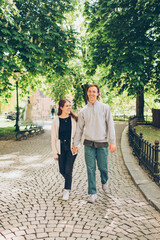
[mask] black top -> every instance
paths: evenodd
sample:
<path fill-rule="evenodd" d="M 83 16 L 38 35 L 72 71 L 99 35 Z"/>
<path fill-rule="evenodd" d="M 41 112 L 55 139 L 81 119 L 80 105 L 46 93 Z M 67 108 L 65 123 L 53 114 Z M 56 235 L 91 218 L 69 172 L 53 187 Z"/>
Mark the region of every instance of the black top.
<path fill-rule="evenodd" d="M 71 118 L 70 116 L 67 118 L 59 118 L 59 139 L 63 141 L 64 140 L 69 140 L 70 142 L 71 138 Z"/>

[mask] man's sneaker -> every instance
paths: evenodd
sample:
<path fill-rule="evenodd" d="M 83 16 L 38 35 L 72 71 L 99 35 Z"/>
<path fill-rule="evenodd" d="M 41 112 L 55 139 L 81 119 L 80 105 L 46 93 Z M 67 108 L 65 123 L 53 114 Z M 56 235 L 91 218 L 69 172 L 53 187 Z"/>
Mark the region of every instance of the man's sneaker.
<path fill-rule="evenodd" d="M 89 194 L 88 201 L 90 203 L 94 203 L 97 197 L 97 195 L 95 194 Z"/>
<path fill-rule="evenodd" d="M 69 198 L 69 190 L 65 189 L 64 188 L 63 195 L 62 199 L 64 200 L 68 200 Z"/>
<path fill-rule="evenodd" d="M 108 181 L 104 184 L 102 184 L 102 188 L 104 192 L 105 191 L 108 189 Z"/>

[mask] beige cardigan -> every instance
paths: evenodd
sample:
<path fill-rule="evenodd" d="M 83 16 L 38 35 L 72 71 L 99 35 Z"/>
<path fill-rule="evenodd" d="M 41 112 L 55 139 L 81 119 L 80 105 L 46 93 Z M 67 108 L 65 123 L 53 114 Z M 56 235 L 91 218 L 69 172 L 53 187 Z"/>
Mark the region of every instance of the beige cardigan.
<path fill-rule="evenodd" d="M 51 136 L 51 141 L 53 156 L 53 158 L 58 158 L 58 154 L 60 154 L 60 140 L 58 139 L 59 131 L 59 117 L 57 117 L 52 121 Z M 73 139 L 75 135 L 77 126 L 77 122 L 71 117 L 71 146 L 73 146 Z"/>

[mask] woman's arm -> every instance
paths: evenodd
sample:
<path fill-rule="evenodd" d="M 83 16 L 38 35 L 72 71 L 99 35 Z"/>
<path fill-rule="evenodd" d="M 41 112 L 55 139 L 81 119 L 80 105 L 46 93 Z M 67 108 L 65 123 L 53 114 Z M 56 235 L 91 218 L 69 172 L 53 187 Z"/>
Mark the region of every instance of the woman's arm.
<path fill-rule="evenodd" d="M 56 147 L 57 136 L 58 132 L 57 134 L 56 123 L 57 119 L 55 119 L 52 121 L 51 136 L 51 144 L 52 148 L 53 158 L 56 160 L 58 160 L 57 150 Z"/>

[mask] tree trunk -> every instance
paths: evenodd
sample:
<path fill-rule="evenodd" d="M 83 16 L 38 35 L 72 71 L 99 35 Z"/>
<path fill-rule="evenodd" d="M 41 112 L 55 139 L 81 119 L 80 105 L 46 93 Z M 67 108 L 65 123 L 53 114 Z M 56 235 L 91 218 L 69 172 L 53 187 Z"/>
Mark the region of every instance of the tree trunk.
<path fill-rule="evenodd" d="M 160 109 L 152 109 L 152 125 L 158 128 L 160 128 Z"/>
<path fill-rule="evenodd" d="M 136 101 L 136 115 L 139 120 L 140 121 L 144 121 L 144 93 L 143 88 L 141 92 L 137 94 Z"/>
<path fill-rule="evenodd" d="M 83 98 L 85 102 L 86 105 L 88 101 L 87 90 L 88 84 L 83 84 L 85 85 L 81 85 L 83 93 Z"/>

